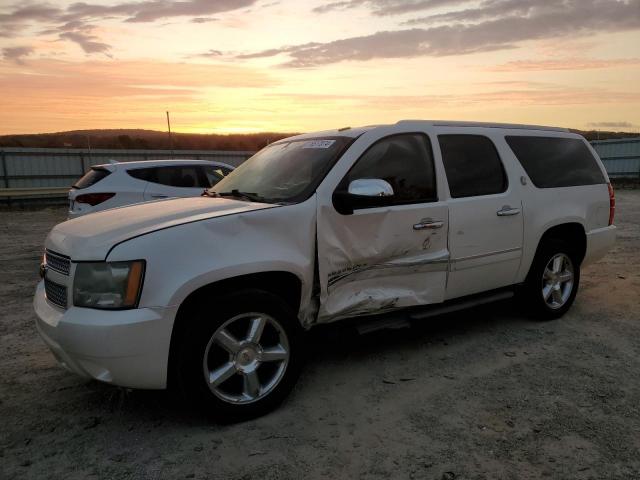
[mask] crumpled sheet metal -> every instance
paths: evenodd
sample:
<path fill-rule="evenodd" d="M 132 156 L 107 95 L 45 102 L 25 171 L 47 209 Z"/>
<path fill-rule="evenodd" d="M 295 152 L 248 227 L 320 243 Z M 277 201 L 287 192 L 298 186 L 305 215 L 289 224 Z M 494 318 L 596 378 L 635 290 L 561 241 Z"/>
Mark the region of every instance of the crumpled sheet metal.
<path fill-rule="evenodd" d="M 347 317 L 385 312 L 393 309 L 442 301 L 444 288 L 446 282 L 449 256 L 446 246 L 446 229 L 406 235 L 397 233 L 406 227 L 396 211 L 377 214 L 374 221 L 365 215 L 359 216 L 336 216 L 330 206 L 319 206 L 318 230 L 320 302 L 316 323 L 326 323 Z M 407 219 L 415 218 L 415 213 L 407 212 Z"/>

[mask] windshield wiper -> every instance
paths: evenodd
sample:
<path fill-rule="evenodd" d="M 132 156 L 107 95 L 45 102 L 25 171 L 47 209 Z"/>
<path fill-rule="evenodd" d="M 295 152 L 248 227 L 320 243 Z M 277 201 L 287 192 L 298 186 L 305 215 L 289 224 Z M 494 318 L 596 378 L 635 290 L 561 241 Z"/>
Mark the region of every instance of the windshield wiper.
<path fill-rule="evenodd" d="M 235 197 L 240 198 L 254 202 L 259 202 L 266 203 L 265 199 L 256 193 L 239 191 L 238 189 L 234 189 L 228 192 L 210 192 L 219 197 Z"/>

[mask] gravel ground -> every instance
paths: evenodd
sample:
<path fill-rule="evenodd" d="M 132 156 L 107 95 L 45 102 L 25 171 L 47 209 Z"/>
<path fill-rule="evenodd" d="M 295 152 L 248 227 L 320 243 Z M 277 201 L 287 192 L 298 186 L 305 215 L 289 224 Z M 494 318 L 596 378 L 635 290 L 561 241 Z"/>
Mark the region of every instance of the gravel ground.
<path fill-rule="evenodd" d="M 3 306 L 0 328 L 0 478 L 227 478 L 250 479 L 322 478 L 519 479 L 548 477 L 562 479 L 640 479 L 640 191 L 618 191 L 619 240 L 615 248 L 604 260 L 583 270 L 581 289 L 573 309 L 561 320 L 541 324 L 524 316 L 513 301 L 428 320 L 410 329 L 357 336 L 340 328 L 330 328 L 314 334 L 311 357 L 293 394 L 279 410 L 263 418 L 241 424 L 218 426 L 174 403 L 166 392 L 130 391 L 80 379 L 58 366 L 35 330 L 31 303 L 43 241 L 51 226 L 64 219 L 64 209 L 54 208 L 32 211 L 0 211 L 0 301 Z"/>

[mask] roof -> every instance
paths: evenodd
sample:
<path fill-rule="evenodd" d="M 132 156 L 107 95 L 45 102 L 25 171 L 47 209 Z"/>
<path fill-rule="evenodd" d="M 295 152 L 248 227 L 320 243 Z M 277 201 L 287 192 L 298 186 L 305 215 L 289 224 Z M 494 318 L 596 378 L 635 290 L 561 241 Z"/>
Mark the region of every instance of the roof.
<path fill-rule="evenodd" d="M 195 165 L 220 165 L 227 166 L 234 169 L 234 167 L 223 162 L 209 160 L 185 159 L 165 159 L 163 160 L 147 160 L 135 161 L 119 162 L 115 161 L 108 164 L 95 165 L 95 167 L 106 167 L 110 166 L 126 165 L 126 168 L 137 168 L 159 166 L 164 166 Z"/>
<path fill-rule="evenodd" d="M 395 123 L 398 125 L 413 123 L 420 123 L 435 127 L 444 126 L 469 127 L 494 128 L 513 129 L 539 130 L 563 132 L 569 132 L 569 129 L 559 127 L 555 127 L 535 125 L 487 122 L 460 121 L 438 120 L 402 120 Z"/>
<path fill-rule="evenodd" d="M 466 127 L 514 129 L 548 131 L 570 133 L 569 129 L 557 127 L 534 125 L 485 122 L 455 121 L 441 120 L 414 120 L 409 119 L 399 121 L 394 125 L 413 125 L 418 124 L 424 127 L 441 127 L 445 126 Z M 316 132 L 312 132 L 283 139 L 287 141 L 309 139 L 313 138 L 338 136 L 357 137 L 368 131 L 378 127 L 391 126 L 390 125 L 373 125 L 354 128 L 349 127 L 340 129 L 335 129 Z"/>

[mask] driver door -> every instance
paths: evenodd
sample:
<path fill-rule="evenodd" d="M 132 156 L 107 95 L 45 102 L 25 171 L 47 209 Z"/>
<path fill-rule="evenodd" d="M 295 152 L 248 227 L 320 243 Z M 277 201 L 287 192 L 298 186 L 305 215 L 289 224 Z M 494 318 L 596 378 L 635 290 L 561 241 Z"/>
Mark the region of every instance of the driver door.
<path fill-rule="evenodd" d="M 423 132 L 392 132 L 382 136 L 365 134 L 356 141 L 332 172 L 333 177 L 318 189 L 317 239 L 318 243 L 318 271 L 321 291 L 318 322 L 327 322 L 347 317 L 380 313 L 398 308 L 442 302 L 444 297 L 449 257 L 447 242 L 448 228 L 448 208 L 446 203 L 439 201 L 437 173 L 429 137 Z M 362 196 L 367 187 L 384 187 L 378 196 Z M 392 196 L 384 184 L 393 190 Z"/>

